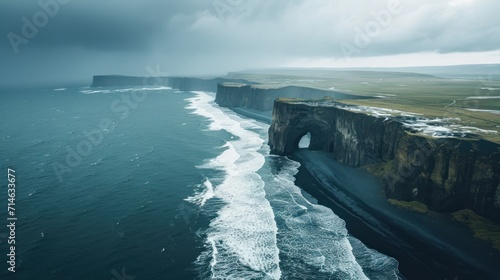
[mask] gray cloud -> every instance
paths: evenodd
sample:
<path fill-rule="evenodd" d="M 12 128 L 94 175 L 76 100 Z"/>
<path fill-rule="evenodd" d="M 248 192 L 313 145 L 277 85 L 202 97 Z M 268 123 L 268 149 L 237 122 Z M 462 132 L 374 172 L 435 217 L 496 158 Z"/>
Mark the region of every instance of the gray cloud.
<path fill-rule="evenodd" d="M 347 49 L 351 56 L 356 58 L 427 52 L 447 53 L 460 52 L 479 52 L 500 50 L 500 20 L 496 13 L 500 8 L 500 2 L 493 0 L 455 0 L 443 1 L 421 0 L 400 0 L 401 8 L 400 13 L 391 13 L 387 7 L 392 0 L 294 0 L 290 1 L 240 0 L 136 1 L 128 0 L 74 0 L 59 7 L 59 11 L 25 44 L 19 44 L 19 54 L 15 53 L 7 35 L 12 32 L 22 37 L 23 17 L 33 22 L 33 15 L 42 10 L 37 1 L 1 1 L 0 6 L 0 35 L 4 36 L 0 44 L 0 58 L 2 62 L 1 84 L 24 81 L 28 79 L 34 82 L 47 81 L 88 79 L 94 74 L 118 73 L 125 74 L 143 74 L 147 65 L 161 64 L 163 69 L 173 74 L 207 74 L 259 67 L 278 67 L 297 59 L 322 59 L 343 60 Z M 57 0 L 40 0 L 44 3 Z M 382 15 L 382 21 L 375 15 Z"/>

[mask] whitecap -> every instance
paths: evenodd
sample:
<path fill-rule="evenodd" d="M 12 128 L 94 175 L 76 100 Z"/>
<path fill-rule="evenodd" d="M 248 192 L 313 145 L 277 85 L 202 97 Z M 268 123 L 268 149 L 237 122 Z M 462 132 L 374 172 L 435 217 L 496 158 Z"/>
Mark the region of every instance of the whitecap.
<path fill-rule="evenodd" d="M 193 110 L 192 113 L 202 116 L 210 120 L 208 129 L 213 131 L 224 130 L 236 137 L 224 145 L 225 150 L 217 157 L 197 167 L 221 170 L 226 174 L 221 183 L 212 187 L 209 179 L 205 181 L 205 191 L 198 194 L 197 199 L 191 198 L 202 205 L 210 198 L 217 198 L 225 203 L 217 212 L 217 216 L 211 221 L 206 233 L 206 249 L 198 259 L 199 264 L 209 264 L 211 277 L 219 279 L 278 279 L 282 276 L 279 264 L 279 250 L 276 245 L 277 239 L 277 229 L 272 208 L 267 200 L 262 178 L 256 173 L 263 165 L 265 161 L 264 156 L 258 152 L 265 142 L 259 134 L 246 128 L 252 126 L 252 122 L 243 119 L 226 109 L 220 108 L 215 104 L 213 95 L 202 92 L 194 92 L 197 96 L 187 99 L 190 103 L 187 108 Z"/>
<path fill-rule="evenodd" d="M 114 92 L 121 92 L 121 93 L 125 92 L 129 92 L 148 91 L 153 91 L 168 90 L 172 90 L 172 87 L 162 86 L 153 86 L 151 87 L 139 87 L 123 88 L 114 90 Z"/>
<path fill-rule="evenodd" d="M 198 192 L 194 195 L 185 199 L 185 201 L 187 201 L 196 204 L 200 206 L 204 206 L 207 201 L 214 197 L 214 191 L 213 186 L 209 179 L 205 177 L 205 181 L 201 185 L 197 186 L 202 189 L 202 190 Z"/>
<path fill-rule="evenodd" d="M 349 237 L 344 221 L 334 214 L 331 209 L 311 203 L 302 195 L 302 191 L 295 184 L 294 176 L 298 171 L 300 163 L 278 156 L 269 156 L 270 162 L 277 161 L 281 169 L 273 171 L 272 178 L 273 184 L 266 189 L 271 204 L 281 224 L 280 229 L 280 238 L 279 246 L 282 254 L 287 255 L 286 265 L 289 269 L 293 269 L 293 274 L 300 278 L 310 277 L 309 273 L 314 273 L 317 279 L 368 279 L 353 253 L 353 249 L 348 238 Z"/>
<path fill-rule="evenodd" d="M 269 148 L 265 143 L 269 126 L 252 120 L 242 118 L 229 110 L 218 107 L 213 101 L 213 96 L 202 92 L 195 92 L 196 96 L 189 99 L 188 109 L 210 120 L 208 126 L 209 130 L 224 130 L 232 134 L 231 139 L 223 146 L 224 150 L 218 156 L 203 163 L 198 168 L 216 169 L 225 172 L 223 180 L 214 181 L 207 177 L 201 186 L 201 190 L 188 200 L 211 210 L 207 202 L 214 197 L 225 203 L 217 212 L 205 233 L 205 250 L 197 259 L 196 263 L 206 268 L 212 279 L 278 279 L 288 276 L 281 265 L 293 259 L 297 259 L 296 266 L 286 268 L 292 270 L 292 274 L 307 278 L 314 274 L 316 279 L 369 279 L 362 269 L 369 267 L 377 275 L 394 275 L 397 271 L 397 262 L 393 259 L 366 248 L 369 258 L 358 260 L 354 251 L 362 247 L 357 244 L 353 249 L 344 221 L 334 214 L 331 209 L 314 204 L 305 199 L 300 188 L 295 185 L 294 176 L 298 171 L 299 163 L 283 157 L 269 155 Z M 266 161 L 265 155 L 272 160 L 281 161 L 281 169 L 270 178 L 266 167 L 262 168 Z M 280 260 L 280 254 L 287 256 L 287 260 Z M 280 238 L 278 239 L 278 220 L 280 224 Z M 313 273 L 308 275 L 303 265 Z"/>
<path fill-rule="evenodd" d="M 111 93 L 111 90 L 82 90 L 78 92 L 81 92 L 79 93 L 88 94 L 104 93 Z"/>

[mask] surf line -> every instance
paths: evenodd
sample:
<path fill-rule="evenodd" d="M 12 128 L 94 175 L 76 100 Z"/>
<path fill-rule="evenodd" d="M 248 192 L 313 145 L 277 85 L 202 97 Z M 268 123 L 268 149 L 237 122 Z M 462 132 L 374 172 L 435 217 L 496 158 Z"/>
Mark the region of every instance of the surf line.
<path fill-rule="evenodd" d="M 265 141 L 259 134 L 250 130 L 252 124 L 231 111 L 215 105 L 213 96 L 203 92 L 194 92 L 197 96 L 187 99 L 191 103 L 185 108 L 193 110 L 194 114 L 207 118 L 211 121 L 208 127 L 208 131 L 219 131 L 223 130 L 235 136 L 224 145 L 226 149 L 220 155 L 208 161 L 198 168 L 214 169 L 224 171 L 225 175 L 221 183 L 213 187 L 213 191 L 205 191 L 199 194 L 208 195 L 222 200 L 225 204 L 217 212 L 217 216 L 211 221 L 206 232 L 206 252 L 202 253 L 201 259 L 210 260 L 210 268 L 213 278 L 231 278 L 244 276 L 252 278 L 257 277 L 263 278 L 278 279 L 282 276 L 279 264 L 279 250 L 277 246 L 277 227 L 274 217 L 274 213 L 264 191 L 264 182 L 257 172 L 265 164 L 265 158 L 259 151 Z M 206 202 L 207 199 L 200 198 L 193 201 Z"/>

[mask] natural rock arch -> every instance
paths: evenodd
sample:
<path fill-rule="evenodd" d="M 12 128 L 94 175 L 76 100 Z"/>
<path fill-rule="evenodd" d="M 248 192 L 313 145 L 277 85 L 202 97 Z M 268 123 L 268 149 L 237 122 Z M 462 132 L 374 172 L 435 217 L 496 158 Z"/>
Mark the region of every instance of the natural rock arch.
<path fill-rule="evenodd" d="M 328 125 L 315 119 L 305 118 L 300 118 L 290 124 L 278 127 L 280 125 L 276 124 L 270 130 L 270 142 L 273 143 L 271 152 L 279 154 L 286 155 L 292 154 L 295 150 L 299 149 L 299 143 L 302 138 L 310 132 L 311 138 L 308 149 L 313 150 L 328 150 L 331 142 Z M 282 133 L 278 133 L 273 129 L 282 130 L 284 131 Z"/>
<path fill-rule="evenodd" d="M 298 148 L 301 149 L 308 149 L 310 146 L 311 139 L 312 137 L 310 132 L 307 132 L 306 134 L 301 137 L 298 144 Z"/>

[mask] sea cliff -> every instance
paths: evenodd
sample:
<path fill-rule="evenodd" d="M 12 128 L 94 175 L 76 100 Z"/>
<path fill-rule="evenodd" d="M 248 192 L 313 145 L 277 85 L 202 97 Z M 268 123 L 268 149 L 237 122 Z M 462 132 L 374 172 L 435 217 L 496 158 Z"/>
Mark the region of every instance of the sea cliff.
<path fill-rule="evenodd" d="M 218 89 L 218 84 L 230 82 L 236 83 L 255 84 L 246 80 L 238 79 L 214 78 L 207 79 L 190 77 L 141 77 L 133 76 L 111 75 L 97 75 L 93 77 L 92 87 L 126 86 L 148 86 L 157 85 L 168 86 L 183 91 L 203 91 L 216 92 Z"/>
<path fill-rule="evenodd" d="M 273 120 L 269 132 L 269 144 L 273 154 L 288 155 L 294 152 L 301 138 L 309 132 L 312 136 L 309 149 L 332 153 L 335 160 L 352 167 L 364 167 L 383 178 L 386 196 L 399 200 L 423 202 L 432 209 L 440 211 L 453 211 L 470 208 L 479 214 L 500 222 L 500 145 L 483 140 L 451 138 L 434 138 L 413 133 L 399 121 L 352 111 L 343 104 L 330 101 L 328 106 L 323 106 L 313 102 L 298 102 L 291 100 L 276 98 L 305 98 L 312 99 L 330 97 L 337 100 L 346 99 L 368 98 L 335 91 L 296 86 L 274 87 L 263 87 L 245 80 L 220 78 L 208 79 L 176 77 L 160 77 L 155 79 L 156 83 L 172 87 L 184 91 L 206 91 L 217 92 L 215 101 L 221 107 L 240 108 L 264 111 L 273 110 Z M 148 84 L 146 77 L 136 77 L 110 75 L 106 76 L 94 76 L 93 87 L 104 86 L 139 86 Z"/>
<path fill-rule="evenodd" d="M 438 211 L 456 211 L 462 209 L 471 209 L 479 214 L 500 222 L 500 145 L 482 140 L 450 138 L 434 138 L 413 133 L 399 121 L 350 110 L 345 105 L 329 100 L 327 106 L 312 102 L 300 102 L 282 99 L 274 101 L 273 121 L 269 131 L 269 145 L 273 154 L 289 155 L 296 149 L 301 138 L 308 133 L 312 135 L 309 149 L 325 151 L 333 154 L 336 161 L 355 167 L 367 166 L 369 170 L 383 178 L 386 196 L 398 200 L 419 201 Z"/>
<path fill-rule="evenodd" d="M 147 84 L 147 79 L 144 77 L 131 76 L 115 75 L 93 75 L 93 81 L 91 87 L 98 87 L 121 86 L 139 86 Z M 163 85 L 167 85 L 167 80 L 165 77 Z"/>
<path fill-rule="evenodd" d="M 295 86 L 273 87 L 254 85 L 246 83 L 235 83 L 234 81 L 231 83 L 218 83 L 217 94 L 215 102 L 220 106 L 225 107 L 240 107 L 250 109 L 265 111 L 269 111 L 273 109 L 273 104 L 274 100 L 280 97 L 297 98 L 316 98 L 331 97 L 337 99 L 357 99 L 368 98 L 368 97 L 353 95 L 331 90 L 324 90 L 306 87 Z"/>

